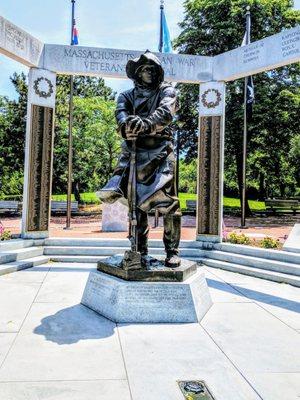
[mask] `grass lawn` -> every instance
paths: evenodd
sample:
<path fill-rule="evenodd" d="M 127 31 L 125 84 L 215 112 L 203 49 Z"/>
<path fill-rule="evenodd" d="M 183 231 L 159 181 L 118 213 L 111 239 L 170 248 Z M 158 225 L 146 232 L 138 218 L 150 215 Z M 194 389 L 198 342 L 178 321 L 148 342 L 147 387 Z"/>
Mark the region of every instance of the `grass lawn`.
<path fill-rule="evenodd" d="M 224 197 L 224 208 L 235 209 L 240 209 L 240 200 L 236 198 L 234 198 Z M 179 197 L 182 210 L 186 208 L 186 200 L 196 200 L 196 194 L 183 193 L 179 193 Z M 254 211 L 258 211 L 265 210 L 265 203 L 261 201 L 250 200 L 249 203 L 250 208 Z"/>
<path fill-rule="evenodd" d="M 84 193 L 80 195 L 84 203 L 89 204 L 100 204 L 100 200 L 97 197 L 95 193 L 91 192 L 92 193 Z M 240 209 L 240 199 L 234 198 L 224 197 L 224 208 L 231 209 Z M 196 200 L 196 194 L 183 193 L 179 193 L 180 204 L 182 209 L 186 209 L 186 200 Z M 249 203 L 251 210 L 258 211 L 265 210 L 265 203 L 261 201 L 250 200 Z M 56 201 L 66 201 L 68 196 L 64 195 L 52 195 L 52 199 Z M 74 195 L 72 195 L 72 201 L 75 201 Z"/>
<path fill-rule="evenodd" d="M 100 204 L 100 201 L 94 192 L 90 192 L 92 193 L 85 193 L 81 194 L 81 198 L 85 204 Z M 61 195 L 52 195 L 52 200 L 57 201 L 67 201 L 67 195 L 65 194 Z M 72 197 L 72 201 L 75 201 L 75 198 L 73 194 Z"/>

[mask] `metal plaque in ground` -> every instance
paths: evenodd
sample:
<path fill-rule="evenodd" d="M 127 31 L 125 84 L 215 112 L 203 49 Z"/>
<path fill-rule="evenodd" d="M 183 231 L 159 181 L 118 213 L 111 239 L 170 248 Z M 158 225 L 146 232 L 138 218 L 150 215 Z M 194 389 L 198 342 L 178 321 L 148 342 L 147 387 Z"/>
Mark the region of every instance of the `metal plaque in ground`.
<path fill-rule="evenodd" d="M 180 388 L 186 400 L 214 400 L 214 398 L 211 393 L 206 384 L 204 381 L 181 381 L 179 382 L 178 383 Z"/>

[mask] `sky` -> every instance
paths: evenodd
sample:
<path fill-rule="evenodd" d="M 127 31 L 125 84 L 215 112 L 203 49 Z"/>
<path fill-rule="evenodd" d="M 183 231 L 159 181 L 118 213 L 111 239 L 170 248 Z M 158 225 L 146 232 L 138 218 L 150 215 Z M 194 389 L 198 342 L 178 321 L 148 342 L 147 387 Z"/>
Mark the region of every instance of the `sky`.
<path fill-rule="evenodd" d="M 75 12 L 76 24 L 79 34 L 79 45 L 134 50 L 147 50 L 158 51 L 160 11 L 160 0 L 76 0 Z M 71 0 L 0 0 L 0 15 L 26 31 L 45 43 L 70 44 L 71 6 Z M 17 63 L 4 56 L 0 55 L 0 94 L 14 97 L 14 91 L 8 77 L 15 71 L 23 71 L 28 72 L 28 68 Z M 171 37 L 175 38 L 180 32 L 178 24 L 183 18 L 183 0 L 165 0 L 165 9 Z M 131 81 L 116 79 L 106 79 L 107 84 L 119 92 L 132 86 Z"/>
<path fill-rule="evenodd" d="M 159 12 L 160 0 L 76 0 L 76 23 L 79 33 L 79 45 L 134 50 L 147 50 L 157 51 L 159 36 Z M 71 0 L 0 0 L 0 15 L 12 22 L 45 43 L 70 44 L 71 4 Z M 9 79 L 13 72 L 28 72 L 28 68 L 17 63 L 4 56 L 0 55 L 0 94 L 14 97 L 15 93 Z M 183 6 L 183 0 L 165 0 L 165 10 L 171 36 L 173 39 L 179 34 L 180 30 L 178 23 L 183 20 L 184 13 Z M 106 79 L 106 83 L 118 92 L 131 88 L 130 80 Z M 295 0 L 295 7 L 300 9 L 300 0 Z"/>

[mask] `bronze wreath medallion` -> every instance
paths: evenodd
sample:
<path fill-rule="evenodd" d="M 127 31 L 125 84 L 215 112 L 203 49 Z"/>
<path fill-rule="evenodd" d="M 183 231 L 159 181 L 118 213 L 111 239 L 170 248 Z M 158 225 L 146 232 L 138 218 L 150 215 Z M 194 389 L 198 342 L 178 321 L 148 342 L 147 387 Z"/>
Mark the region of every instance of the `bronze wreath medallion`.
<path fill-rule="evenodd" d="M 47 78 L 43 77 L 39 77 L 34 81 L 34 85 L 33 85 L 35 93 L 40 97 L 45 98 L 45 99 L 49 97 L 53 94 L 53 85 L 51 81 Z M 45 81 L 47 83 L 48 87 L 48 91 L 40 90 L 39 85 L 41 81 Z"/>
<path fill-rule="evenodd" d="M 213 89 L 207 89 L 202 95 L 201 100 L 203 104 L 205 107 L 210 109 L 212 108 L 216 108 L 220 103 L 222 99 L 221 93 L 216 89 L 212 88 Z M 210 93 L 214 93 L 216 97 L 216 100 L 214 101 L 207 101 L 207 95 Z"/>

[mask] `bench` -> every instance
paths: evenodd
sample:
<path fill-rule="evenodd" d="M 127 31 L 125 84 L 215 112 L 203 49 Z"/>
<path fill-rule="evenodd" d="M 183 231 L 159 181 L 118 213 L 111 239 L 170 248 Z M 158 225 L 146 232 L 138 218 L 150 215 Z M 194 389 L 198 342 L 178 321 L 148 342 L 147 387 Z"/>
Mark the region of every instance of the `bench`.
<path fill-rule="evenodd" d="M 67 201 L 51 201 L 51 213 L 63 213 L 63 214 L 67 213 Z M 71 202 L 71 213 L 75 213 L 79 211 L 78 204 L 77 200 L 73 202 Z"/>
<path fill-rule="evenodd" d="M 265 201 L 265 205 L 267 210 L 269 209 L 274 214 L 276 214 L 276 212 L 287 212 L 285 211 L 291 210 L 295 216 L 298 209 L 300 212 L 300 204 L 298 200 L 293 200 L 287 199 L 289 200 L 279 199 L 266 199 Z"/>
<path fill-rule="evenodd" d="M 186 210 L 189 212 L 194 212 L 192 213 L 196 212 L 197 202 L 196 200 L 186 200 Z"/>
<path fill-rule="evenodd" d="M 15 214 L 19 213 L 20 209 L 20 204 L 18 201 L 2 200 L 0 202 L 0 212 L 6 213 Z"/>

